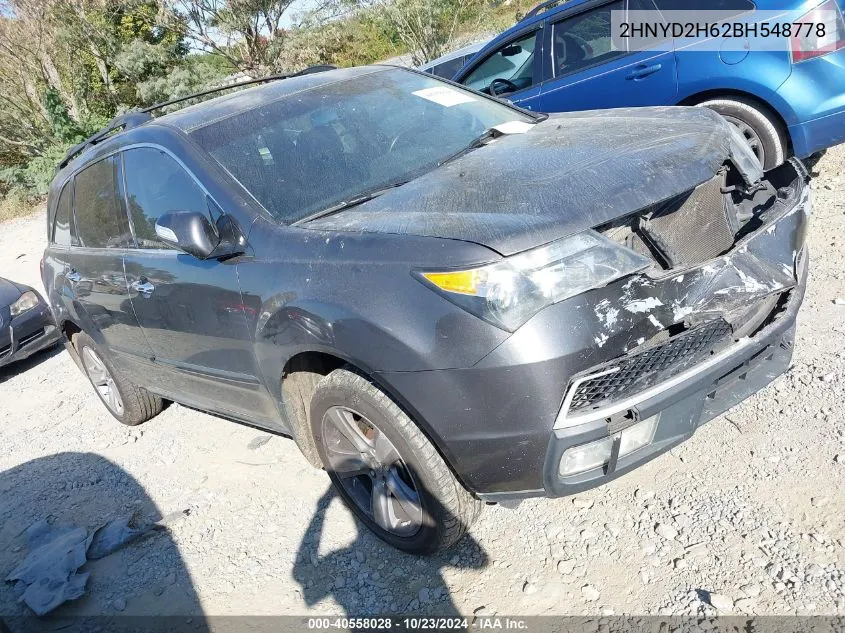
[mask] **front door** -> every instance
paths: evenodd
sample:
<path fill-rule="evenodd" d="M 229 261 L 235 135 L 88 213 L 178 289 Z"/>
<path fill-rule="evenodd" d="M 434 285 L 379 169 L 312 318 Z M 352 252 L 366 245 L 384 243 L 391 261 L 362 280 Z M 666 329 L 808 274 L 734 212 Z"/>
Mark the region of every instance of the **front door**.
<path fill-rule="evenodd" d="M 136 246 L 127 253 L 125 259 L 126 277 L 134 311 L 153 351 L 158 383 L 154 390 L 200 408 L 257 421 L 278 416 L 258 375 L 247 317 L 248 308 L 242 302 L 235 264 L 212 259 L 202 260 L 170 248 L 157 239 L 154 223 L 162 214 L 173 211 L 201 211 L 211 216 L 209 198 L 193 177 L 169 154 L 155 147 L 140 147 L 124 151 L 126 198 Z"/>
<path fill-rule="evenodd" d="M 627 51 L 617 47 L 611 32 L 611 13 L 626 10 L 626 0 L 616 0 L 548 24 L 545 38 L 551 53 L 551 78 L 543 84 L 539 102 L 540 108 L 547 112 L 557 112 L 626 107 L 674 105 L 678 90 L 674 50 Z"/>

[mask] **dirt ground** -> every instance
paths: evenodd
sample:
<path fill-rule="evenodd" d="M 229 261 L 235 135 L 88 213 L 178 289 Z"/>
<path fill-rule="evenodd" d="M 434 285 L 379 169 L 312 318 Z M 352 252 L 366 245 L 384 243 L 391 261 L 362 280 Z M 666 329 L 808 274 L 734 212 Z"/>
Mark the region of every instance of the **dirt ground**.
<path fill-rule="evenodd" d="M 327 475 L 310 467 L 291 441 L 178 406 L 133 430 L 114 422 L 65 351 L 52 351 L 0 372 L 0 568 L 4 577 L 27 553 L 22 531 L 40 518 L 94 528 L 115 517 L 137 515 L 150 520 L 164 518 L 167 528 L 84 567 L 91 572 L 86 596 L 59 608 L 57 614 L 357 614 L 423 612 L 476 614 L 713 614 L 715 602 L 724 612 L 767 614 L 845 614 L 845 269 L 845 147 L 828 152 L 814 168 L 815 213 L 810 237 L 812 263 L 809 290 L 801 313 L 793 367 L 771 386 L 700 430 L 692 440 L 615 483 L 574 498 L 524 501 L 515 511 L 491 506 L 457 549 L 433 558 L 415 558 L 397 553 L 361 529 L 329 489 Z M 40 287 L 39 261 L 44 245 L 44 218 L 41 214 L 0 224 L 0 275 Z M 0 584 L 0 614 L 26 614 L 8 584 Z"/>

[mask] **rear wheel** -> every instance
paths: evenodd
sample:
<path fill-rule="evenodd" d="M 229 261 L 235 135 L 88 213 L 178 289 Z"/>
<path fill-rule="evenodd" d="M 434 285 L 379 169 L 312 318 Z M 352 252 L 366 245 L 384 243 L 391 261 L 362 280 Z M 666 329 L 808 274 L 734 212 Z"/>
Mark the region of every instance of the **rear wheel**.
<path fill-rule="evenodd" d="M 81 360 L 83 370 L 86 374 L 100 399 L 112 415 L 123 424 L 134 426 L 146 421 L 161 412 L 163 408 L 163 400 L 150 392 L 129 382 L 113 365 L 88 335 L 83 333 L 79 333 L 73 336 L 73 344 Z"/>
<path fill-rule="evenodd" d="M 777 116 L 769 109 L 750 100 L 743 99 L 739 97 L 730 97 L 705 101 L 697 105 L 709 108 L 719 113 L 730 123 L 737 128 L 755 154 L 765 170 L 773 169 L 783 163 L 786 158 L 786 140 Z"/>
<path fill-rule="evenodd" d="M 456 479 L 432 444 L 405 413 L 382 391 L 364 376 L 347 369 L 338 369 L 319 381 L 311 402 L 312 429 L 319 455 L 334 485 L 347 505 L 366 526 L 382 539 L 397 548 L 412 553 L 429 553 L 452 546 L 462 538 L 479 514 L 482 504 L 471 496 Z"/>

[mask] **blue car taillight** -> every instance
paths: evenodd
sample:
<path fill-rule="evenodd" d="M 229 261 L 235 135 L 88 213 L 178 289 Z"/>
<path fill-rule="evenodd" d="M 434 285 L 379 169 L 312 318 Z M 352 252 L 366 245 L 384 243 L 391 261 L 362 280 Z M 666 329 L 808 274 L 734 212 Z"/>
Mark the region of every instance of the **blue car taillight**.
<path fill-rule="evenodd" d="M 827 54 L 845 48 L 845 22 L 842 10 L 835 0 L 828 0 L 822 4 L 798 19 L 795 26 L 802 25 L 790 39 L 790 45 L 793 63 L 797 63 Z M 808 29 L 804 24 L 813 26 Z"/>

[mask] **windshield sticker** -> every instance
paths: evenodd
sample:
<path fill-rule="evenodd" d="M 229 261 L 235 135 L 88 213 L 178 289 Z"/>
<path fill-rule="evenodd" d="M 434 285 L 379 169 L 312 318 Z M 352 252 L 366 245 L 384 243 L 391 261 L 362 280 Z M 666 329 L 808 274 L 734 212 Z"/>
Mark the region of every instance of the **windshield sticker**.
<path fill-rule="evenodd" d="M 510 121 L 501 124 L 494 127 L 494 129 L 505 135 L 516 134 L 521 134 L 526 132 L 532 128 L 533 124 L 531 123 L 520 121 Z"/>
<path fill-rule="evenodd" d="M 470 95 L 461 91 L 445 86 L 441 87 L 436 87 L 419 90 L 412 93 L 414 95 L 438 104 L 445 107 L 450 107 L 462 104 L 476 101 L 476 99 Z"/>

